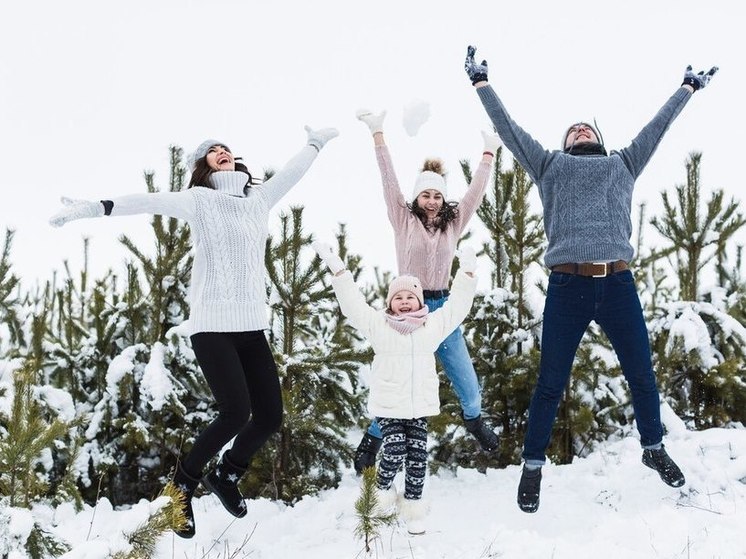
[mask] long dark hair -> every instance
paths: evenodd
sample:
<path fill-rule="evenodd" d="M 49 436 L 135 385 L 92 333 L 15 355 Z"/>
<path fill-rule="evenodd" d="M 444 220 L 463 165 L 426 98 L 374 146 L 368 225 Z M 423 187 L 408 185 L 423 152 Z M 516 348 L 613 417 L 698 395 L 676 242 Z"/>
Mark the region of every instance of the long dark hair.
<path fill-rule="evenodd" d="M 425 228 L 429 229 L 431 228 L 442 231 L 446 230 L 450 222 L 454 220 L 458 215 L 458 202 L 452 201 L 444 201 L 443 205 L 432 223 L 428 223 L 427 214 L 417 203 L 416 199 L 406 205 L 414 215 L 419 218 Z"/>
<path fill-rule="evenodd" d="M 194 169 L 192 172 L 188 187 L 191 188 L 195 186 L 199 186 L 214 189 L 215 187 L 211 181 L 211 175 L 218 171 L 211 168 L 207 162 L 207 155 L 196 161 Z M 248 178 L 246 185 L 244 187 L 244 192 L 252 186 L 261 184 L 261 181 L 254 179 L 245 164 L 235 158 L 235 170 L 247 174 Z"/>
<path fill-rule="evenodd" d="M 428 219 L 425 210 L 420 207 L 417 202 L 417 196 L 413 201 L 407 204 L 408 209 L 422 222 L 423 226 L 427 229 L 431 228 L 442 231 L 446 230 L 450 222 L 454 220 L 458 215 L 458 202 L 444 201 L 442 206 L 432 223 L 428 223 Z M 429 171 L 439 174 L 445 178 L 446 174 L 442 160 L 438 159 L 426 159 L 420 172 Z"/>

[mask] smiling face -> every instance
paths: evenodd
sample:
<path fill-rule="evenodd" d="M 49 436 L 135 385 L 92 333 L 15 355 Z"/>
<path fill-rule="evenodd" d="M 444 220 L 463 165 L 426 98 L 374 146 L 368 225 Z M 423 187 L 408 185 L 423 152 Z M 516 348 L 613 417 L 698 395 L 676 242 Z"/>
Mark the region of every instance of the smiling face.
<path fill-rule="evenodd" d="M 205 157 L 208 165 L 212 170 L 219 171 L 235 171 L 235 161 L 233 156 L 226 146 L 217 144 L 209 148 L 209 149 Z"/>
<path fill-rule="evenodd" d="M 417 297 L 413 292 L 406 290 L 401 290 L 394 294 L 391 300 L 390 305 L 391 312 L 395 315 L 399 315 L 419 310 L 421 305 Z"/>
<path fill-rule="evenodd" d="M 427 216 L 428 220 L 432 220 L 439 214 L 444 202 L 443 197 L 440 191 L 433 189 L 427 189 L 419 193 L 416 199 L 417 205 L 424 210 Z"/>
<path fill-rule="evenodd" d="M 586 143 L 600 143 L 600 141 L 592 127 L 585 123 L 577 123 L 569 128 L 566 138 L 564 148 L 566 149 L 571 146 Z"/>

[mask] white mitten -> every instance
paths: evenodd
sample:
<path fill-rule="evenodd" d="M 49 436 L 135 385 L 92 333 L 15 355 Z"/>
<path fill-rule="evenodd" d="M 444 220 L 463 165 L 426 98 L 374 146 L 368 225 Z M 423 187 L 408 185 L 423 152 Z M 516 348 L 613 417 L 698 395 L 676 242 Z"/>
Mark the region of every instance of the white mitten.
<path fill-rule="evenodd" d="M 338 272 L 343 271 L 346 267 L 344 263 L 338 255 L 334 253 L 332 247 L 329 245 L 320 241 L 312 241 L 312 247 L 328 267 L 331 272 L 336 275 Z"/>
<path fill-rule="evenodd" d="M 484 143 L 484 151 L 492 153 L 494 155 L 498 148 L 502 146 L 502 142 L 497 134 L 491 134 L 485 131 L 481 131 Z"/>
<path fill-rule="evenodd" d="M 85 200 L 78 200 L 62 197 L 61 202 L 65 207 L 61 210 L 52 216 L 49 220 L 50 226 L 59 227 L 70 221 L 85 218 L 90 218 L 103 216 L 105 212 L 104 205 L 100 202 L 96 202 Z"/>
<path fill-rule="evenodd" d="M 386 114 L 385 110 L 377 114 L 373 114 L 369 109 L 358 109 L 355 116 L 369 127 L 371 134 L 375 134 L 379 132 L 383 132 L 382 124 Z"/>
<path fill-rule="evenodd" d="M 338 130 L 334 128 L 313 129 L 306 124 L 305 129 L 308 135 L 308 145 L 315 147 L 319 152 L 328 141 L 338 136 L 339 134 Z"/>
<path fill-rule="evenodd" d="M 477 266 L 477 256 L 474 248 L 470 246 L 466 246 L 457 250 L 456 256 L 459 261 L 459 269 L 467 273 L 475 273 Z"/>

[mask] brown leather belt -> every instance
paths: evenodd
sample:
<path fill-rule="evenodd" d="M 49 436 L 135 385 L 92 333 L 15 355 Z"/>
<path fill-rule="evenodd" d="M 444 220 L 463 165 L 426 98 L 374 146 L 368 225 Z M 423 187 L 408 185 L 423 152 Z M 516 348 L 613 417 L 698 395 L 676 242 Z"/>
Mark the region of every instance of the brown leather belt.
<path fill-rule="evenodd" d="M 628 263 L 621 260 L 605 263 L 571 263 L 558 265 L 551 267 L 551 271 L 590 277 L 597 277 L 599 278 L 629 269 Z"/>

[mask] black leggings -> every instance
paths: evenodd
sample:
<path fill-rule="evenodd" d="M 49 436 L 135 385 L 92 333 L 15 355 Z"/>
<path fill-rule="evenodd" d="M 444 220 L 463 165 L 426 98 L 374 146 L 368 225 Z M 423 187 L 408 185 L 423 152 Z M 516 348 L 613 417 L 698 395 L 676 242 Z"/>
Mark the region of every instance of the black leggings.
<path fill-rule="evenodd" d="M 248 466 L 252 457 L 281 425 L 283 410 L 281 391 L 276 365 L 270 348 L 263 331 L 221 333 L 213 332 L 198 333 L 191 336 L 192 346 L 199 364 L 216 401 L 218 415 L 197 438 L 190 452 L 180 462 L 186 473 L 198 478 L 206 464 L 235 436 L 230 452 L 230 461 L 241 467 Z"/>

